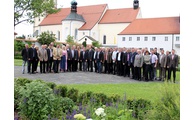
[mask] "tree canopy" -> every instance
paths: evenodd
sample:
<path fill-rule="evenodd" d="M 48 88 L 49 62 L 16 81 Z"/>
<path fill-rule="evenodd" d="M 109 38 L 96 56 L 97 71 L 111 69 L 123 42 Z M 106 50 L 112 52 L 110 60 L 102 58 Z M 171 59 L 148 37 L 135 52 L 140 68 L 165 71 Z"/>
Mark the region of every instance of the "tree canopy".
<path fill-rule="evenodd" d="M 43 16 L 47 14 L 50 14 L 55 13 L 59 11 L 59 9 L 56 9 L 55 4 L 53 0 L 14 0 L 14 27 L 19 24 L 23 22 L 33 23 L 34 22 L 34 18 L 41 16 Z"/>

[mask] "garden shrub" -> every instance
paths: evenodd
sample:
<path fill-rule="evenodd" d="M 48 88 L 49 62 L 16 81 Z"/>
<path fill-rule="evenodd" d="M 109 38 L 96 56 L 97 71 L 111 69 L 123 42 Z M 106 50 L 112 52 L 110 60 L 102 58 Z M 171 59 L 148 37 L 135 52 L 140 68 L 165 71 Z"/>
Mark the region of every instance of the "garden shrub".
<path fill-rule="evenodd" d="M 72 99 L 68 98 L 69 97 L 64 97 L 63 99 L 62 97 L 62 102 L 61 103 L 63 110 L 64 113 L 71 112 L 72 112 L 75 104 Z"/>
<path fill-rule="evenodd" d="M 50 113 L 51 117 L 56 117 L 56 114 L 54 113 L 60 113 L 60 104 L 58 104 L 58 99 L 53 93 L 52 89 L 50 88 L 45 84 L 39 81 L 32 81 L 31 83 L 27 83 L 26 86 L 22 87 L 19 91 L 19 92 L 21 95 L 19 106 L 19 115 L 22 117 L 29 118 L 27 119 L 34 120 L 39 120 L 48 119 L 48 116 Z"/>
<path fill-rule="evenodd" d="M 25 86 L 27 84 L 25 83 L 29 83 L 33 81 L 26 78 L 14 78 L 14 80 L 15 82 L 13 83 L 19 86 Z"/>
<path fill-rule="evenodd" d="M 57 85 L 54 89 L 55 92 L 58 92 L 59 95 L 63 97 L 67 97 L 67 90 L 68 92 L 67 86 L 63 85 Z"/>
<path fill-rule="evenodd" d="M 78 98 L 78 90 L 74 88 L 72 88 L 68 90 L 67 93 L 67 97 L 68 97 L 74 101 L 75 102 L 77 102 Z"/>
<path fill-rule="evenodd" d="M 54 89 L 57 85 L 53 82 L 46 82 L 47 85 L 52 89 Z"/>
<path fill-rule="evenodd" d="M 156 106 L 155 104 L 154 109 L 149 112 L 148 117 L 149 119 L 154 120 L 158 119 L 163 120 L 179 120 L 180 118 L 180 85 L 169 83 L 165 82 L 161 87 L 159 93 L 159 95 L 161 95 L 157 101 L 156 102 Z"/>
<path fill-rule="evenodd" d="M 93 92 L 89 91 L 81 93 L 80 94 L 78 98 L 78 102 L 83 104 L 87 104 L 88 102 L 92 100 Z"/>
<path fill-rule="evenodd" d="M 151 102 L 147 100 L 141 98 L 139 99 L 132 99 L 134 100 L 128 99 L 127 102 L 128 109 L 132 109 L 133 111 L 132 113 L 133 117 L 140 119 L 138 120 L 143 120 L 145 115 L 147 114 L 150 109 L 152 109 Z"/>

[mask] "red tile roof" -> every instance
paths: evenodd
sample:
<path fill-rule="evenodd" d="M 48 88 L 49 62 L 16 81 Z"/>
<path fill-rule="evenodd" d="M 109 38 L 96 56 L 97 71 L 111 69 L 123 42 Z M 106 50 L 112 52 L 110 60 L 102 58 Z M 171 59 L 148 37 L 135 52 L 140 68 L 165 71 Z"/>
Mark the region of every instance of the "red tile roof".
<path fill-rule="evenodd" d="M 180 34 L 180 17 L 166 17 L 162 18 L 151 18 L 137 19 L 135 20 L 124 29 L 119 35 L 126 35 L 133 34 L 131 35 L 139 34 L 137 35 L 144 34 L 142 35 L 147 34 Z"/>
<path fill-rule="evenodd" d="M 99 4 L 101 5 L 97 5 L 83 6 L 77 7 L 77 14 L 79 14 L 83 16 L 86 22 L 79 30 L 88 30 L 93 28 L 94 26 L 99 20 L 102 14 L 107 6 L 107 4 Z M 45 18 L 44 19 L 39 25 L 41 26 L 50 25 L 58 25 L 62 24 L 62 20 L 66 18 L 70 13 L 70 8 L 62 8 L 59 12 L 54 14 L 50 14 Z"/>
<path fill-rule="evenodd" d="M 124 8 L 122 9 L 111 9 L 107 10 L 105 14 L 101 20 L 100 23 L 101 24 L 117 23 L 127 23 L 131 22 L 135 19 L 136 19 L 138 13 L 140 9 L 141 8 L 136 9 L 130 8 Z"/>

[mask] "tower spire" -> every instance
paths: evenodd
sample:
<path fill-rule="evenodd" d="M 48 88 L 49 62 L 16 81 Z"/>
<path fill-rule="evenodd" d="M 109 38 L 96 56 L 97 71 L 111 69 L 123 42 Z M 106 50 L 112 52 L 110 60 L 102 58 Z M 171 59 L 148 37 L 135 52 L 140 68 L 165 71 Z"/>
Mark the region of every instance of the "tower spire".
<path fill-rule="evenodd" d="M 134 0 L 133 5 L 134 9 L 138 9 L 139 7 L 139 0 Z"/>

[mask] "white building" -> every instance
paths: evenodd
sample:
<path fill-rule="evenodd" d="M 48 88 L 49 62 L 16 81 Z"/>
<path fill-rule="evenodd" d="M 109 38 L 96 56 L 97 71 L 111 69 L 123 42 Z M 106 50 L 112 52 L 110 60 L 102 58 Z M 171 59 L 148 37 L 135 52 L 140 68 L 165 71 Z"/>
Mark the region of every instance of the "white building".
<path fill-rule="evenodd" d="M 175 49 L 177 54 L 179 55 L 180 53 L 180 17 L 165 17 L 161 18 L 153 18 L 137 19 L 135 20 L 129 25 L 120 33 L 118 35 L 118 47 L 130 47 L 143 48 L 148 47 L 148 49 L 151 49 L 156 47 L 159 49 L 163 49 L 166 51 L 170 51 L 173 49 Z"/>
<path fill-rule="evenodd" d="M 73 1 L 72 0 L 71 7 L 72 8 L 61 8 L 61 9 L 58 13 L 52 14 L 47 15 L 47 16 L 35 18 L 34 29 L 34 36 L 41 34 L 41 32 L 48 31 L 55 34 L 57 39 L 57 41 L 65 42 L 66 39 L 68 35 L 73 36 L 75 41 L 76 42 L 81 43 L 83 42 L 83 38 L 87 38 L 87 42 L 91 43 L 91 42 L 95 40 L 103 44 L 101 45 L 108 46 L 116 46 L 117 44 L 117 34 L 119 33 L 125 28 L 134 20 L 137 18 L 141 18 L 141 12 L 139 6 L 139 4 L 135 5 L 134 4 L 134 8 L 111 9 L 108 9 L 108 5 L 106 4 L 95 5 L 85 6 L 78 6 L 77 8 L 77 2 Z"/>

